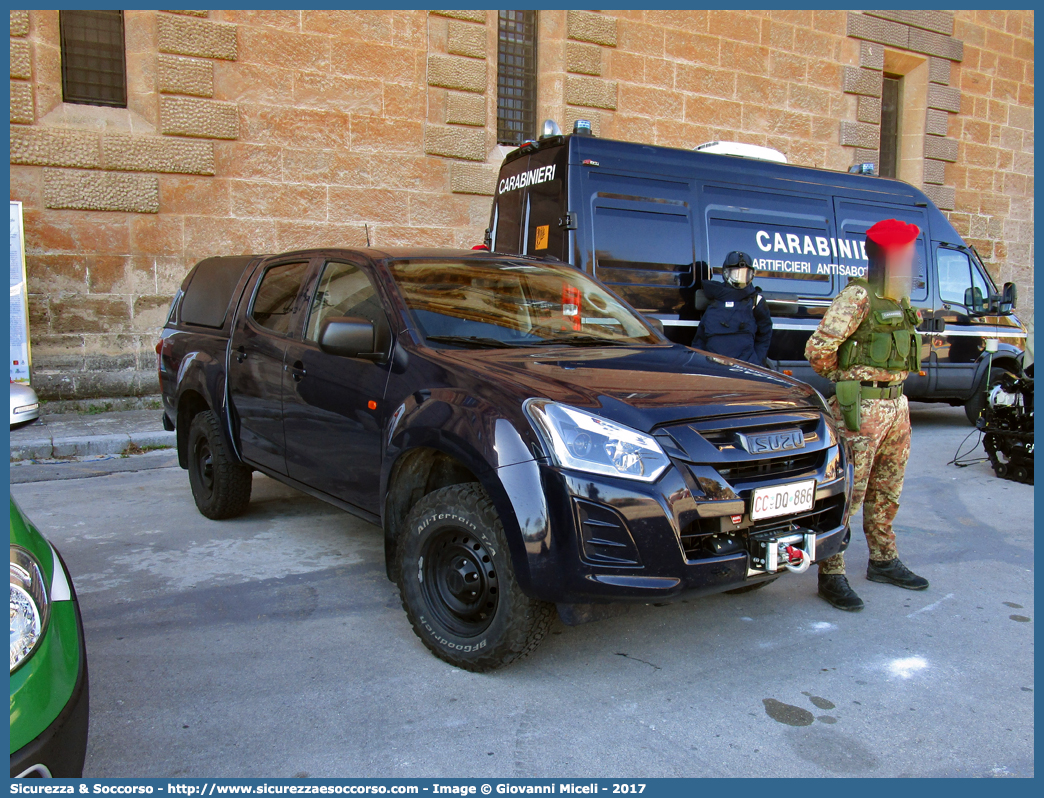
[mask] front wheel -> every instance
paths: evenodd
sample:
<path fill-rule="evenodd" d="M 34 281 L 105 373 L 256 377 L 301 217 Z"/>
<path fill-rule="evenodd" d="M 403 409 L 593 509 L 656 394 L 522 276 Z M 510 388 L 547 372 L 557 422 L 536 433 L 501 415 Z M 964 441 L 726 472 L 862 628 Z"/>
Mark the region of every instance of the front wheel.
<path fill-rule="evenodd" d="M 477 482 L 444 487 L 425 496 L 409 511 L 398 546 L 399 586 L 402 603 L 415 633 L 434 655 L 457 667 L 474 672 L 492 671 L 531 653 L 547 633 L 555 616 L 554 605 L 527 597 L 519 587 L 514 574 L 503 526 L 489 497 Z"/>
<path fill-rule="evenodd" d="M 205 411 L 195 416 L 190 425 L 188 437 L 188 467 L 191 490 L 198 509 L 205 517 L 216 520 L 231 518 L 242 514 L 249 504 L 252 485 L 251 469 L 235 459 L 228 451 L 221 435 L 218 419 L 212 411 Z"/>

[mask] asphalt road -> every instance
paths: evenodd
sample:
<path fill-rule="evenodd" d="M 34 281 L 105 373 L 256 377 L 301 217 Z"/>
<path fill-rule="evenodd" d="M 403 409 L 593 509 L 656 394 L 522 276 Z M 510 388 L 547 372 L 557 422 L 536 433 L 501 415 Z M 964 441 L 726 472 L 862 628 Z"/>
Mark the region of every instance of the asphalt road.
<path fill-rule="evenodd" d="M 945 465 L 969 430 L 961 409 L 915 406 L 913 452 L 897 526 L 902 557 L 933 584 L 921 594 L 865 581 L 866 543 L 858 533 L 848 553 L 849 574 L 868 607 L 857 615 L 835 611 L 815 596 L 815 574 L 789 575 L 753 595 L 707 597 L 662 607 L 642 606 L 613 619 L 575 628 L 560 625 L 531 657 L 494 675 L 472 675 L 435 660 L 415 638 L 384 571 L 379 529 L 258 475 L 250 512 L 235 521 L 209 522 L 195 511 L 186 477 L 166 452 L 87 464 L 12 467 L 13 495 L 67 559 L 81 600 L 90 662 L 91 724 L 86 776 L 602 776 L 1033 776 L 1033 487 L 997 480 L 985 463 L 961 469 Z"/>

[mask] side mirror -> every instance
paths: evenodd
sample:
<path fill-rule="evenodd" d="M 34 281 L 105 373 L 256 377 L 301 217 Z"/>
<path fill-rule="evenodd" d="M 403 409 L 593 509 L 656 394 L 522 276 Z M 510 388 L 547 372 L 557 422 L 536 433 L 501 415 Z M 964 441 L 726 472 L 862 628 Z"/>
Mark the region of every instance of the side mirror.
<path fill-rule="evenodd" d="M 318 345 L 323 352 L 339 356 L 376 361 L 383 359 L 384 353 L 375 351 L 375 331 L 373 323 L 366 319 L 354 317 L 330 317 L 322 321 L 318 338 Z"/>
<path fill-rule="evenodd" d="M 988 312 L 985 303 L 981 288 L 977 287 L 971 287 L 965 290 L 964 304 L 971 315 L 984 315 Z"/>
<path fill-rule="evenodd" d="M 1016 309 L 1017 303 L 1017 287 L 1015 283 L 1011 282 L 1007 282 L 1003 286 L 1002 290 L 999 310 L 1000 314 L 1005 315 L 1012 313 Z"/>

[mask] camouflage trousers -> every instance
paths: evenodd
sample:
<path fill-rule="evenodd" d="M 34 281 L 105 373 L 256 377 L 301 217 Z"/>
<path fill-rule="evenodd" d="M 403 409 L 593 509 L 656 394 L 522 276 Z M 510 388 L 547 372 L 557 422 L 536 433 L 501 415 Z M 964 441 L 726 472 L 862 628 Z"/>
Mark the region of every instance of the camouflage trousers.
<path fill-rule="evenodd" d="M 893 522 L 899 508 L 899 501 L 910 451 L 911 430 L 907 397 L 902 396 L 897 399 L 862 399 L 860 408 L 861 416 L 860 429 L 854 432 L 847 429 L 841 417 L 835 398 L 829 400 L 840 434 L 849 441 L 853 458 L 854 478 L 851 514 L 863 508 L 863 526 L 871 560 L 887 560 L 897 557 Z M 821 574 L 845 574 L 844 554 L 840 553 L 820 562 L 819 569 Z"/>

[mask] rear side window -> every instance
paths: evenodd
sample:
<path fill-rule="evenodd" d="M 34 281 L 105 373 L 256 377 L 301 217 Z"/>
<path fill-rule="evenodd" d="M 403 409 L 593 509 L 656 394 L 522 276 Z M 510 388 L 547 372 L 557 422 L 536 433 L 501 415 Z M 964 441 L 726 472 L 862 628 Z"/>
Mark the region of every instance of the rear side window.
<path fill-rule="evenodd" d="M 198 263 L 183 285 L 184 296 L 181 303 L 180 320 L 186 324 L 216 328 L 223 326 L 237 286 L 244 272 L 255 257 L 210 257 Z"/>
<path fill-rule="evenodd" d="M 251 311 L 251 318 L 259 325 L 277 334 L 285 335 L 289 333 L 295 306 L 308 266 L 307 262 L 276 265 L 267 269 L 262 277 L 256 292 Z"/>
<path fill-rule="evenodd" d="M 910 299 L 916 302 L 926 300 L 928 296 L 926 235 L 927 231 L 926 215 L 921 209 L 901 206 L 876 205 L 843 198 L 835 198 L 837 226 L 839 230 L 838 243 L 847 241 L 853 244 L 852 258 L 847 258 L 843 252 L 838 262 L 851 267 L 859 267 L 865 277 L 868 262 L 865 256 L 865 232 L 877 222 L 889 218 L 896 218 L 919 227 L 920 233 L 915 243 L 915 254 L 914 274 Z M 840 285 L 847 285 L 847 279 L 842 279 Z M 859 252 L 855 252 L 855 245 L 859 245 Z M 963 303 L 963 293 L 960 301 Z"/>

